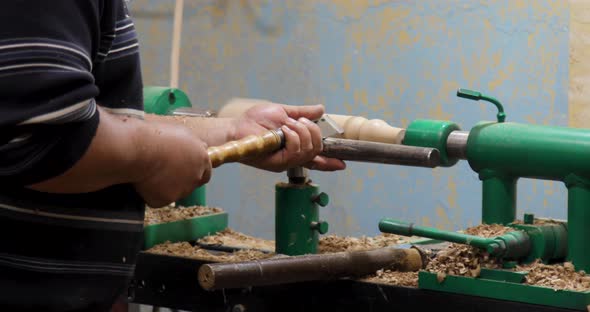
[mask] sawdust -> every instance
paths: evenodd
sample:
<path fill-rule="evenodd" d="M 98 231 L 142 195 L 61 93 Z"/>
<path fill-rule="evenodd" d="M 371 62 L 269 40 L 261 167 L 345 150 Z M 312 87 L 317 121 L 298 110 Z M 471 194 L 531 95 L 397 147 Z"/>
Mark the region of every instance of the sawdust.
<path fill-rule="evenodd" d="M 186 242 L 176 243 L 165 243 L 153 247 L 147 252 L 185 257 L 214 262 L 235 262 L 246 261 L 276 257 L 274 253 L 266 253 L 259 250 L 274 251 L 274 241 L 257 238 L 230 229 L 226 229 L 218 234 L 201 239 L 199 243 L 206 244 L 230 246 L 244 249 L 232 253 L 211 251 L 190 244 Z M 459 244 L 451 244 L 446 248 L 439 252 L 428 264 L 425 270 L 437 274 L 437 279 L 441 282 L 449 275 L 455 275 L 475 277 L 479 276 L 482 268 L 501 268 L 501 262 L 485 252 L 473 247 Z M 571 263 L 548 265 L 538 262 L 532 264 L 519 266 L 514 271 L 529 271 L 525 283 L 531 285 L 548 287 L 558 290 L 590 291 L 590 276 L 581 271 L 576 273 Z M 407 238 L 390 234 L 373 237 L 343 237 L 332 235 L 325 236 L 320 239 L 319 253 L 327 253 L 357 250 L 366 250 L 384 247 L 407 242 Z M 362 278 L 358 281 L 398 286 L 411 287 L 418 287 L 418 272 L 400 272 L 388 270 L 381 270 Z M 483 237 L 495 237 L 515 230 L 501 225 L 480 225 L 464 230 L 466 234 L 475 235 Z"/>
<path fill-rule="evenodd" d="M 347 251 L 375 249 L 407 242 L 408 238 L 392 234 L 385 233 L 372 237 L 348 237 L 332 235 L 320 236 L 318 250 L 319 253 L 330 253 Z M 229 246 L 239 248 L 257 249 L 274 252 L 275 240 L 267 240 L 254 237 L 229 229 L 227 229 L 214 235 L 203 238 L 197 241 L 202 244 L 219 245 Z"/>
<path fill-rule="evenodd" d="M 173 243 L 168 242 L 154 246 L 146 251 L 151 253 L 169 255 L 190 258 L 215 262 L 237 262 L 255 260 L 269 258 L 275 255 L 269 253 L 265 253 L 257 250 L 241 250 L 230 253 L 206 250 L 197 246 L 193 246 L 186 242 Z"/>
<path fill-rule="evenodd" d="M 533 224 L 536 225 L 555 224 L 559 224 L 564 223 L 564 221 L 549 219 L 534 219 L 534 220 Z M 524 224 L 524 221 L 522 220 L 517 220 L 512 223 L 519 224 Z"/>
<path fill-rule="evenodd" d="M 490 256 L 487 252 L 471 246 L 453 243 L 445 249 L 441 251 L 427 264 L 426 271 L 436 273 L 440 282 L 448 275 L 453 275 L 477 277 L 479 276 L 482 268 L 500 268 L 502 264 L 500 260 Z M 496 224 L 487 225 L 483 224 L 464 230 L 465 234 L 474 235 L 482 237 L 494 237 L 502 235 L 515 230 L 515 229 Z"/>
<path fill-rule="evenodd" d="M 330 253 L 348 251 L 368 250 L 381 248 L 409 242 L 407 238 L 393 234 L 384 233 L 373 237 L 366 237 L 364 236 L 359 238 L 355 237 L 346 237 L 331 235 L 324 236 L 320 238 L 318 249 L 319 253 Z"/>
<path fill-rule="evenodd" d="M 267 240 L 254 237 L 238 232 L 228 228 L 214 235 L 204 237 L 197 242 L 201 243 L 201 244 L 230 246 L 235 248 L 252 249 L 257 249 L 274 252 L 274 247 L 275 243 L 271 240 Z"/>
<path fill-rule="evenodd" d="M 275 256 L 274 251 L 274 241 L 257 238 L 233 230 L 228 228 L 214 235 L 208 236 L 198 240 L 198 243 L 204 245 L 219 245 L 236 248 L 241 248 L 241 250 L 231 253 L 207 250 L 198 246 L 193 246 L 187 242 L 171 243 L 169 242 L 152 247 L 147 252 L 200 259 L 201 260 L 219 262 L 233 262 L 263 259 Z M 383 234 L 373 237 L 343 237 L 331 235 L 320 238 L 319 247 L 319 253 L 329 253 L 358 250 L 367 250 L 380 248 L 406 242 L 406 238 L 392 234 Z M 391 273 L 384 273 L 384 278 Z"/>
<path fill-rule="evenodd" d="M 525 283 L 531 285 L 549 287 L 558 290 L 590 291 L 590 276 L 586 275 L 584 271 L 580 271 L 576 272 L 572 263 L 568 262 L 561 264 L 546 265 L 541 262 L 537 261 L 531 264 L 521 266 L 517 266 L 516 271 L 529 271 L 525 279 Z"/>
<path fill-rule="evenodd" d="M 418 287 L 418 272 L 402 272 L 387 270 L 378 270 L 376 273 L 360 280 L 363 281 L 381 284 L 385 284 L 392 285 L 410 287 Z"/>
<path fill-rule="evenodd" d="M 164 223 L 189 219 L 195 217 L 223 212 L 222 208 L 210 207 L 199 206 L 187 207 L 177 207 L 167 206 L 169 207 L 157 208 L 152 208 L 146 207 L 145 219 L 144 224 L 149 225 Z"/>
<path fill-rule="evenodd" d="M 502 235 L 512 231 L 516 231 L 516 229 L 497 224 L 482 224 L 474 227 L 468 228 L 463 232 L 466 234 L 479 236 L 484 237 L 494 237 Z"/>
<path fill-rule="evenodd" d="M 425 270 L 430 272 L 437 273 L 438 280 L 443 281 L 447 274 L 478 277 L 482 267 L 491 268 L 497 268 L 501 266 L 497 261 L 478 249 L 473 247 L 459 244 L 450 244 L 447 248 L 438 253 L 428 264 Z M 400 272 L 388 270 L 380 270 L 375 273 L 360 280 L 364 281 L 390 285 L 412 287 L 418 287 L 418 272 Z M 500 225 L 494 224 L 492 225 L 481 225 L 466 229 L 463 233 L 485 237 L 493 237 L 502 235 L 515 229 Z M 407 242 L 402 237 L 398 237 L 401 243 Z M 386 246 L 392 243 L 387 243 L 380 247 Z"/>
<path fill-rule="evenodd" d="M 206 244 L 230 246 L 244 249 L 232 253 L 206 250 L 197 246 L 193 246 L 187 242 L 159 244 L 146 252 L 184 257 L 214 262 L 236 262 L 263 259 L 278 256 L 272 253 L 274 249 L 274 241 L 257 238 L 230 229 L 226 229 L 216 235 L 209 236 L 199 240 L 199 243 Z M 439 252 L 428 264 L 424 271 L 436 273 L 439 282 L 443 282 L 447 275 L 457 275 L 475 277 L 479 276 L 482 268 L 501 268 L 502 264 L 479 249 L 469 246 L 458 244 L 450 244 L 447 248 Z M 547 265 L 540 262 L 536 262 L 531 264 L 518 266 L 513 271 L 528 271 L 525 283 L 531 285 L 548 287 L 558 290 L 590 291 L 590 275 L 586 275 L 583 271 L 576 272 L 572 264 L 568 263 Z M 385 234 L 372 237 L 344 237 L 333 235 L 324 236 L 320 240 L 320 253 L 325 253 L 380 248 L 406 242 L 407 238 L 391 234 Z M 418 272 L 400 272 L 388 270 L 379 270 L 375 273 L 356 280 L 367 282 L 388 285 L 408 287 L 418 287 Z M 514 230 L 513 228 L 497 225 L 480 225 L 464 230 L 466 234 L 488 237 L 495 237 Z M 272 252 L 261 252 L 267 250 Z"/>

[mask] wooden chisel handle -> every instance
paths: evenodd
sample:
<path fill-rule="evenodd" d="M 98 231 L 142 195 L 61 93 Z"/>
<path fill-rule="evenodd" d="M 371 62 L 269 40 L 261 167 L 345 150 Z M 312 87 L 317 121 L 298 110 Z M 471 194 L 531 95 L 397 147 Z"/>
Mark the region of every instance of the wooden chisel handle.
<path fill-rule="evenodd" d="M 265 154 L 269 154 L 278 150 L 284 146 L 284 135 L 281 129 L 276 130 L 270 130 L 264 134 L 260 135 L 251 135 L 236 141 L 231 141 L 219 146 L 207 148 L 213 169 L 225 163 L 236 162 Z"/>

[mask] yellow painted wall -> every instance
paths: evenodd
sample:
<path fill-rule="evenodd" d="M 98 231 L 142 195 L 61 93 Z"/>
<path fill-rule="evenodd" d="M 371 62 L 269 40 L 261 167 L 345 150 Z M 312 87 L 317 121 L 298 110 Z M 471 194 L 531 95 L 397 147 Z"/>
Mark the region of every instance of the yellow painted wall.
<path fill-rule="evenodd" d="M 570 52 L 569 69 L 569 125 L 575 127 L 590 127 L 590 0 L 570 0 L 570 32 L 569 36 L 570 40 L 569 45 Z"/>

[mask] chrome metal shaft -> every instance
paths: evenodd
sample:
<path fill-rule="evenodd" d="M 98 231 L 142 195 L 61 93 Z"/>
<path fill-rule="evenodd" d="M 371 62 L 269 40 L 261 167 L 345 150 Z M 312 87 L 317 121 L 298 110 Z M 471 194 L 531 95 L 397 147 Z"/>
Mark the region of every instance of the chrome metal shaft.
<path fill-rule="evenodd" d="M 466 155 L 467 148 L 467 144 L 469 132 L 465 131 L 452 131 L 447 139 L 447 152 L 449 157 L 453 157 L 461 159 L 467 159 L 467 153 Z"/>
<path fill-rule="evenodd" d="M 440 154 L 439 150 L 433 148 L 417 147 L 394 144 L 389 144 L 354 140 L 331 138 L 325 138 L 323 141 L 323 150 L 322 155 L 325 156 L 345 160 L 374 163 L 390 164 L 399 165 L 434 168 L 440 165 Z"/>

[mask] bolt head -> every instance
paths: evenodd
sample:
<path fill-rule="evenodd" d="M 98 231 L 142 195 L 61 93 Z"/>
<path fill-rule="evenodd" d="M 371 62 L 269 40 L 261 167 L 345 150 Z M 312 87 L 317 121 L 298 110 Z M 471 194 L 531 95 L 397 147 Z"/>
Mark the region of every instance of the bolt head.
<path fill-rule="evenodd" d="M 329 202 L 329 197 L 326 193 L 322 192 L 316 196 L 314 197 L 313 202 L 314 202 L 320 206 L 323 207 L 327 206 Z"/>
<path fill-rule="evenodd" d="M 319 224 L 318 225 L 317 230 L 319 234 L 324 234 L 328 232 L 329 228 L 329 224 L 325 221 L 321 221 L 317 223 Z"/>
<path fill-rule="evenodd" d="M 487 252 L 491 255 L 496 255 L 500 247 L 497 243 L 492 243 L 487 246 Z"/>

